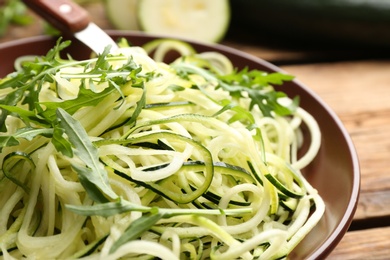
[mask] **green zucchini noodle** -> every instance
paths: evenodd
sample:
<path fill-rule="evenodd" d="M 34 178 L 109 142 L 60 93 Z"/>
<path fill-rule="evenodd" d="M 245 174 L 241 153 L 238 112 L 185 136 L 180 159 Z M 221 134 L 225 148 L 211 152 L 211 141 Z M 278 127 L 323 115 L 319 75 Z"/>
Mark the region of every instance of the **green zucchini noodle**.
<path fill-rule="evenodd" d="M 0 133 L 0 259 L 151 259 L 281 259 L 286 257 L 312 229 L 322 217 L 325 207 L 320 196 L 300 172 L 316 158 L 321 142 L 321 134 L 315 119 L 292 99 L 275 91 L 270 82 L 264 81 L 271 74 L 263 72 L 253 74 L 248 70 L 238 71 L 226 56 L 215 52 L 197 53 L 189 44 L 174 40 L 158 40 L 141 47 L 123 45 L 118 52 L 80 61 L 56 58 L 51 65 L 40 71 L 34 67 L 39 59 L 27 57 L 18 58 L 15 72 L 0 81 L 0 105 L 6 130 Z M 19 97 L 37 98 L 32 102 L 22 102 L 22 98 L 14 105 L 7 102 L 18 93 L 11 85 L 13 78 L 28 72 L 32 75 L 20 88 L 31 88 Z M 171 50 L 179 52 L 181 56 L 168 64 L 164 60 Z M 270 76 L 284 77 L 280 72 Z"/>

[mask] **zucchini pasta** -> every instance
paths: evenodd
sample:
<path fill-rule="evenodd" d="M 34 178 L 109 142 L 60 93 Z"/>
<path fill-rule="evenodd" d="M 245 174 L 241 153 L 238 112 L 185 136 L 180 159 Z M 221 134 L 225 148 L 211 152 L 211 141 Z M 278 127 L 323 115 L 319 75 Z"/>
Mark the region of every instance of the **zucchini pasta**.
<path fill-rule="evenodd" d="M 320 220 L 325 210 L 324 203 L 317 192 L 302 175 L 301 170 L 315 158 L 321 143 L 321 134 L 315 119 L 299 105 L 299 100 L 274 89 L 273 85 L 292 80 L 292 76 L 281 73 L 272 73 L 246 68 L 238 70 L 225 55 L 214 52 L 197 53 L 189 44 L 180 41 L 166 39 L 153 41 L 141 47 L 131 46 L 123 40 L 118 51 L 111 54 L 109 48 L 101 55 L 85 60 L 64 59 L 59 55 L 71 42 L 60 40 L 44 57 L 20 57 L 15 71 L 0 81 L 0 166 L 0 258 L 5 259 L 154 259 L 281 259 L 286 257 Z M 181 56 L 168 63 L 163 59 L 174 49 Z M 304 142 L 309 144 L 303 155 L 297 155 Z M 310 139 L 302 134 L 302 124 L 308 129 Z"/>

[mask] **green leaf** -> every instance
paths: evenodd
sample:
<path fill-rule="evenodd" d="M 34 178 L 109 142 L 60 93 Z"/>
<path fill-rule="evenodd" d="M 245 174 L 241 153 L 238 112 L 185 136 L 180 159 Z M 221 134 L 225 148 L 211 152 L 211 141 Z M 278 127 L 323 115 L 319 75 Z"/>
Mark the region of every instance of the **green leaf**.
<path fill-rule="evenodd" d="M 72 168 L 77 172 L 79 180 L 82 185 L 91 199 L 99 203 L 105 203 L 109 201 L 105 195 L 106 193 L 114 199 L 115 193 L 112 191 L 110 191 L 109 184 L 104 182 L 106 181 L 101 178 L 99 173 L 97 173 L 87 166 L 81 165 L 72 164 Z"/>
<path fill-rule="evenodd" d="M 34 138 L 39 135 L 49 137 L 53 134 L 53 130 L 54 129 L 25 127 L 26 128 L 20 128 L 12 135 L 10 135 L 0 136 L 0 148 L 19 145 L 18 144 L 20 143 L 18 139 L 21 138 L 32 141 L 31 140 Z"/>
<path fill-rule="evenodd" d="M 252 85 L 268 86 L 269 85 L 280 85 L 287 81 L 291 81 L 294 77 L 294 76 L 278 72 L 268 73 L 264 71 L 258 70 L 249 70 L 247 67 L 238 72 L 233 72 L 232 74 L 219 76 L 219 78 L 226 82 L 230 82 L 231 83 L 236 82 L 248 87 Z"/>
<path fill-rule="evenodd" d="M 73 152 L 71 143 L 63 136 L 64 132 L 64 129 L 60 128 L 60 126 L 58 125 L 56 125 L 53 131 L 53 135 L 51 141 L 56 149 L 56 150 L 60 152 L 64 155 L 71 158 L 73 157 Z"/>
<path fill-rule="evenodd" d="M 78 96 L 74 99 L 61 102 L 41 102 L 40 104 L 46 107 L 44 111 L 39 114 L 48 120 L 53 121 L 56 117 L 57 109 L 60 108 L 64 110 L 68 113 L 72 115 L 78 110 L 83 107 L 91 106 L 95 106 L 98 104 L 116 89 L 112 87 L 109 87 L 98 93 L 95 92 L 82 86 L 80 87 Z"/>
<path fill-rule="evenodd" d="M 89 137 L 81 124 L 65 111 L 60 108 L 57 111 L 57 116 L 60 121 L 60 125 L 63 129 L 74 149 L 75 155 L 82 161 L 84 165 L 80 164 L 76 165 L 75 162 L 72 166 L 78 174 L 79 179 L 88 194 L 94 201 L 101 202 L 108 202 L 107 196 L 111 199 L 115 199 L 118 197 L 109 185 L 107 173 L 99 160 L 98 152 L 96 148 L 89 139 Z"/>
<path fill-rule="evenodd" d="M 116 251 L 119 247 L 128 242 L 132 240 L 134 240 L 141 236 L 144 232 L 148 230 L 160 220 L 165 215 L 161 214 L 157 213 L 158 214 L 153 214 L 145 215 L 131 223 L 125 231 L 118 240 L 116 240 L 110 249 L 109 253 L 112 253 Z"/>
<path fill-rule="evenodd" d="M 80 215 L 90 216 L 99 215 L 97 216 L 107 217 L 131 211 L 149 212 L 152 208 L 133 204 L 133 203 L 126 201 L 121 200 L 123 199 L 119 199 L 114 202 L 109 202 L 97 204 L 90 206 L 84 206 L 66 205 L 66 208 Z"/>
<path fill-rule="evenodd" d="M 31 76 L 24 73 L 19 73 L 15 72 L 8 75 L 8 76 L 0 80 L 0 89 L 13 88 L 13 89 L 20 89 L 20 83 L 23 82 L 27 81 Z M 18 88 L 18 84 L 19 84 L 19 88 Z"/>
<path fill-rule="evenodd" d="M 0 136 L 0 148 L 14 146 L 19 145 L 19 141 L 13 136 Z M 0 150 L 1 152 L 1 148 Z"/>
<path fill-rule="evenodd" d="M 0 106 L 14 106 L 20 101 L 23 95 L 23 91 L 19 90 L 16 90 L 7 95 L 4 99 L 0 100 Z M 9 115 L 9 111 L 6 109 L 2 107 L 1 107 L 0 116 L 0 132 L 5 132 L 7 131 L 5 121 L 8 115 Z"/>
<path fill-rule="evenodd" d="M 0 104 L 0 108 L 9 113 L 6 114 L 13 113 L 23 120 L 26 124 L 34 123 L 43 126 L 49 126 L 50 124 L 40 118 L 36 116 L 35 112 L 21 108 L 17 106 L 1 105 Z"/>
<path fill-rule="evenodd" d="M 59 52 L 70 45 L 70 41 L 61 42 L 60 38 L 55 46 L 48 52 L 46 56 L 39 58 L 37 58 L 33 61 L 24 62 L 20 71 L 9 74 L 5 79 L 0 81 L 0 89 L 5 89 L 10 88 L 15 90 L 9 92 L 6 96 L 1 97 L 0 104 L 4 106 L 0 114 L 0 131 L 5 132 L 7 131 L 5 123 L 6 118 L 10 113 L 10 107 L 13 107 L 19 104 L 28 104 L 28 108 L 25 112 L 24 110 L 12 111 L 16 113 L 22 113 L 18 116 L 23 119 L 28 126 L 32 119 L 33 113 L 36 114 L 36 105 L 39 101 L 38 98 L 42 84 L 46 81 L 51 82 L 52 80 L 51 75 L 59 69 L 59 64 L 61 64 L 59 56 Z M 38 123 L 40 124 L 43 122 L 38 119 Z"/>
<path fill-rule="evenodd" d="M 62 41 L 62 40 L 61 36 L 57 41 L 55 46 L 51 49 L 48 52 L 43 58 L 44 61 L 49 61 L 48 66 L 50 63 L 54 63 L 55 61 L 60 59 L 60 52 L 70 46 L 71 42 L 70 40 Z"/>
<path fill-rule="evenodd" d="M 96 58 L 92 58 L 88 60 L 77 61 L 70 58 L 65 60 L 61 58 L 60 52 L 70 45 L 71 41 L 63 41 L 60 37 L 56 44 L 45 56 L 37 57 L 31 61 L 24 61 L 19 71 L 10 74 L 4 79 L 0 81 L 0 89 L 14 89 L 0 99 L 0 103 L 2 106 L 0 116 L 0 131 L 5 132 L 7 131 L 5 123 L 6 117 L 12 113 L 23 120 L 26 125 L 30 125 L 33 122 L 42 126 L 50 127 L 56 118 L 56 109 L 61 108 L 71 115 L 81 108 L 88 106 L 95 106 L 99 103 L 107 96 L 116 90 L 120 95 L 122 100 L 124 100 L 124 95 L 121 89 L 123 85 L 130 84 L 134 87 L 143 87 L 143 83 L 148 77 L 137 75 L 143 70 L 132 58 L 128 58 L 124 56 L 111 56 L 108 49 L 101 55 Z M 68 67 L 83 67 L 85 71 L 76 73 L 61 73 L 61 77 L 79 79 L 82 81 L 78 95 L 75 99 L 61 102 L 40 102 L 39 97 L 42 86 L 48 83 L 55 84 L 55 76 L 58 71 Z M 118 60 L 126 61 L 122 67 L 113 69 L 109 62 Z M 136 110 L 131 122 L 135 120 L 141 110 L 144 106 L 144 98 L 138 103 L 140 106 Z M 107 83 L 109 83 L 107 88 L 100 92 L 94 91 L 96 84 Z M 12 108 L 20 104 L 26 104 L 29 106 L 25 110 Z M 88 78 L 89 86 L 89 90 L 85 85 Z M 61 141 L 56 144 L 60 145 Z"/>
<path fill-rule="evenodd" d="M 143 90 L 142 96 L 141 96 L 140 100 L 136 102 L 136 107 L 131 117 L 125 124 L 126 125 L 134 126 L 137 120 L 137 119 L 143 108 L 145 108 L 146 104 L 146 89 L 143 83 L 140 88 L 144 89 Z"/>
<path fill-rule="evenodd" d="M 224 111 L 229 110 L 236 112 L 236 114 L 231 117 L 228 121 L 229 125 L 230 124 L 237 121 L 245 122 L 248 124 L 255 124 L 255 120 L 251 112 L 244 108 L 238 105 L 232 103 L 228 100 L 222 100 L 221 103 L 223 106 L 218 112 L 213 115 L 215 117 L 223 113 Z"/>
<path fill-rule="evenodd" d="M 274 113 L 281 116 L 290 115 L 296 108 L 296 106 L 284 106 L 278 103 L 278 99 L 287 95 L 283 92 L 275 91 L 271 85 L 281 85 L 286 81 L 290 81 L 294 78 L 293 76 L 277 72 L 273 73 L 269 73 L 257 70 L 249 70 L 245 68 L 238 72 L 236 71 L 231 74 L 217 77 L 221 80 L 220 86 L 231 93 L 234 96 L 238 98 L 242 96 L 241 92 L 247 92 L 251 99 L 250 108 L 251 110 L 256 104 L 262 112 L 264 116 L 272 117 Z M 294 104 L 297 104 L 298 99 L 295 98 Z"/>
<path fill-rule="evenodd" d="M 275 91 L 272 85 L 278 84 L 282 84 L 283 82 L 292 80 L 293 76 L 277 72 L 275 73 L 269 73 L 258 70 L 249 70 L 245 68 L 240 71 L 235 71 L 228 75 L 215 75 L 204 69 L 185 63 L 178 63 L 173 66 L 179 75 L 184 74 L 188 76 L 188 74 L 196 74 L 200 75 L 210 82 L 217 82 L 220 88 L 230 92 L 230 95 L 234 98 L 239 98 L 245 96 L 243 93 L 247 93 L 251 99 L 250 109 L 257 105 L 264 115 L 272 117 L 274 112 L 275 113 L 282 116 L 291 114 L 294 107 L 285 107 L 277 102 L 278 98 L 286 96 L 284 92 Z"/>
<path fill-rule="evenodd" d="M 21 128 L 16 131 L 14 135 L 15 137 L 19 138 L 23 138 L 30 141 L 34 138 L 39 135 L 49 137 L 51 137 L 53 133 L 53 129 L 47 128 L 42 128 L 24 127 L 26 128 Z"/>
<path fill-rule="evenodd" d="M 174 92 L 181 91 L 185 90 L 185 88 L 181 86 L 174 84 L 172 84 L 167 88 L 173 91 Z"/>

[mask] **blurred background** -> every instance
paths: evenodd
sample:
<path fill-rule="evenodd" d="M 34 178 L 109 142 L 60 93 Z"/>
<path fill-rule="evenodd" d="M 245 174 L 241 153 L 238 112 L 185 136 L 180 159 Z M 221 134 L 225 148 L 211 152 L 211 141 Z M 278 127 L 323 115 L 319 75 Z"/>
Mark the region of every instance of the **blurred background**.
<path fill-rule="evenodd" d="M 270 58 L 274 63 L 279 64 L 302 62 L 311 62 L 321 60 L 359 59 L 368 57 L 385 58 L 390 56 L 390 0 L 374 0 L 370 1 L 360 0 L 299 0 L 295 1 L 285 0 L 228 0 L 194 1 L 198 4 L 188 4 L 190 1 L 158 0 L 73 0 L 90 11 L 93 21 L 105 29 L 136 30 L 153 33 L 157 32 L 209 42 L 221 42 L 240 48 L 240 43 L 245 42 L 245 49 L 249 46 L 261 46 L 268 51 L 276 49 L 284 55 L 274 57 L 267 53 L 264 59 Z M 21 0 L 0 0 L 0 42 L 40 34 L 56 34 L 55 30 L 42 21 L 25 7 Z M 305 51 L 305 59 L 299 54 Z"/>

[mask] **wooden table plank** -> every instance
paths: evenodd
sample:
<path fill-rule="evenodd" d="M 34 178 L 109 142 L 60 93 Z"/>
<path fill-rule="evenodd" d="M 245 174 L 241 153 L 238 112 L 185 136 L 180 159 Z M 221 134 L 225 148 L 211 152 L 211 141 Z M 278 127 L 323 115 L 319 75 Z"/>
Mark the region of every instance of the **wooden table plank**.
<path fill-rule="evenodd" d="M 363 60 L 363 61 L 324 63 L 301 65 L 282 66 L 283 69 L 294 75 L 302 82 L 311 88 L 316 92 L 337 112 L 339 116 L 348 118 L 352 114 L 358 114 L 377 113 L 377 111 L 385 111 L 390 110 L 390 103 L 388 99 L 390 92 L 390 60 L 384 60 L 380 61 L 374 60 Z"/>
<path fill-rule="evenodd" d="M 359 201 L 358 207 L 355 214 L 354 219 L 357 220 L 369 219 L 382 218 L 382 222 L 386 222 L 390 227 L 390 190 L 380 190 L 376 191 L 363 191 L 360 196 Z M 369 223 L 363 223 L 360 225 L 369 225 Z M 378 222 L 381 220 L 375 220 Z"/>
<path fill-rule="evenodd" d="M 340 243 L 327 259 L 330 260 L 360 260 L 364 259 L 367 260 L 372 259 L 379 260 L 383 259 L 384 260 L 390 258 L 390 227 L 385 228 L 375 228 L 367 230 L 357 231 L 352 231 L 347 233 L 344 237 Z"/>

